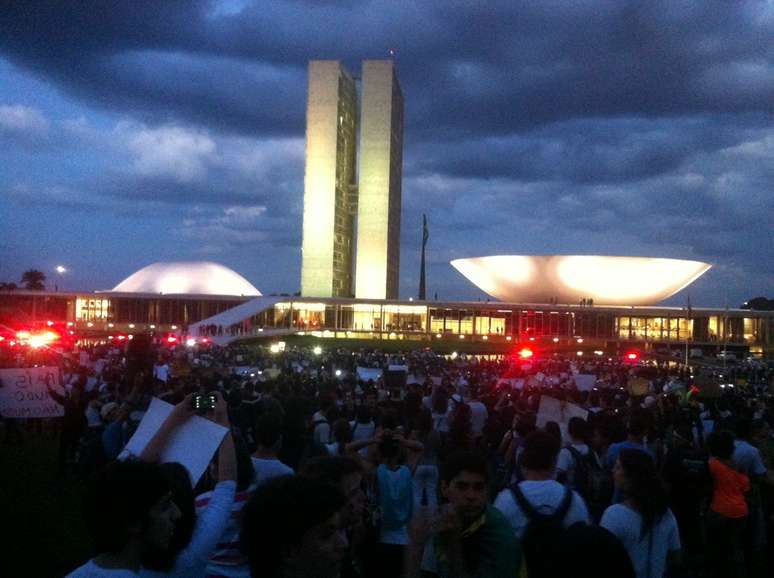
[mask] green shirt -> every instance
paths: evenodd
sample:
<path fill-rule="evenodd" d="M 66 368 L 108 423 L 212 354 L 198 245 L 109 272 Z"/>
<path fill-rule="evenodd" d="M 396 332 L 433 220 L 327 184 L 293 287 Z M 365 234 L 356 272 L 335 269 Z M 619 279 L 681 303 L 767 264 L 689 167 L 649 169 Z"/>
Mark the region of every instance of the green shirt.
<path fill-rule="evenodd" d="M 500 511 L 488 504 L 484 514 L 486 520 L 479 527 L 462 538 L 463 558 L 466 572 L 477 578 L 519 578 L 521 569 L 522 555 L 520 544 L 510 524 Z M 425 569 L 436 573 L 442 578 L 447 578 L 450 574 L 447 557 L 442 543 L 436 537 L 432 544 L 433 554 L 428 561 L 435 568 L 425 567 Z"/>

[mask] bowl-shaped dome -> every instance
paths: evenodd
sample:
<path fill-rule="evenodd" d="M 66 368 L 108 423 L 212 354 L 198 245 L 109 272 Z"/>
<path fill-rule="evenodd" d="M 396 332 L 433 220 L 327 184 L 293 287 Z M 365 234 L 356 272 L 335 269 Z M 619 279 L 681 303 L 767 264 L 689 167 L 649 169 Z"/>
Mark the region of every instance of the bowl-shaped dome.
<path fill-rule="evenodd" d="M 669 297 L 687 286 L 708 270 L 712 265 L 698 261 L 658 258 L 603 256 L 528 256 L 505 255 L 458 259 L 451 262 L 454 267 L 483 291 L 500 300 L 508 302 L 545 303 L 553 299 L 561 303 L 577 303 L 582 299 L 592 299 L 597 305 L 652 305 Z"/>
<path fill-rule="evenodd" d="M 145 267 L 128 277 L 113 288 L 113 292 L 124 292 L 174 294 L 238 295 L 261 296 L 260 292 L 242 276 L 228 268 L 214 262 L 168 262 L 164 263 L 155 263 Z"/>

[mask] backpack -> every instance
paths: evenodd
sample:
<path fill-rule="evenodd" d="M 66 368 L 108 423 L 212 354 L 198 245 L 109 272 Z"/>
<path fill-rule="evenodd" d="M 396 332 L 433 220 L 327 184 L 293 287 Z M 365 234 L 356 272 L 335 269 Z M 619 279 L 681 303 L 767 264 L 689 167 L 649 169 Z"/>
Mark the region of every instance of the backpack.
<path fill-rule="evenodd" d="M 579 493 L 586 503 L 593 517 L 596 518 L 596 513 L 602 511 L 609 505 L 613 495 L 613 482 L 610 474 L 597 462 L 590 449 L 587 454 L 581 454 L 575 447 L 569 446 L 567 448 L 574 460 L 574 468 L 573 489 Z"/>
<path fill-rule="evenodd" d="M 563 522 L 572 503 L 573 491 L 565 487 L 565 492 L 561 502 L 553 514 L 544 514 L 537 511 L 523 494 L 518 484 L 514 484 L 510 489 L 517 504 L 528 519 L 528 524 L 521 541 L 526 563 L 528 578 L 556 578 L 553 566 L 556 550 L 566 532 Z"/>

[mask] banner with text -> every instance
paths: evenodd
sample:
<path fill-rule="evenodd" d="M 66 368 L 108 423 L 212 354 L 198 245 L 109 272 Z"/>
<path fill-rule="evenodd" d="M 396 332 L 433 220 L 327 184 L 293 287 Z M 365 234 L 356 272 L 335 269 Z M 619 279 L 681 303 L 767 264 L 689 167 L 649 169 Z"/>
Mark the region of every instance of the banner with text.
<path fill-rule="evenodd" d="M 47 378 L 55 392 L 64 394 L 59 384 L 59 369 L 55 367 L 35 367 L 29 368 L 0 369 L 0 416 L 7 418 L 38 418 L 59 417 L 64 415 L 64 408 L 49 395 L 46 385 Z"/>

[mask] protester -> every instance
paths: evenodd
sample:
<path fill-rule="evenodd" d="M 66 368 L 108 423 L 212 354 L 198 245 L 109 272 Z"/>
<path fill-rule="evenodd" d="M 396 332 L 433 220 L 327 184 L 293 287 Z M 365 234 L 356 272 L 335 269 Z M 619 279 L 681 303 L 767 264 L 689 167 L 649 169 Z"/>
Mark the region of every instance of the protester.
<path fill-rule="evenodd" d="M 653 459 L 641 449 L 624 448 L 618 451 L 614 468 L 614 477 L 616 485 L 623 495 L 623 502 L 611 506 L 605 511 L 600 524 L 619 538 L 629 554 L 638 578 L 662 578 L 667 571 L 680 563 L 680 539 L 676 521 L 668 506 L 668 496 L 662 481 L 658 477 Z"/>
<path fill-rule="evenodd" d="M 298 578 L 308 576 L 319 578 L 339 578 L 348 546 L 342 512 L 347 499 L 338 488 L 328 483 L 299 476 L 281 476 L 267 482 L 258 488 L 243 510 L 243 527 L 240 540 L 242 552 L 247 555 L 252 578 Z"/>
<path fill-rule="evenodd" d="M 411 578 L 420 576 L 420 569 L 443 577 L 474 576 L 482 578 L 518 577 L 521 569 L 521 554 L 519 544 L 504 516 L 496 509 L 487 503 L 487 493 L 489 485 L 489 470 L 486 460 L 476 453 L 463 451 L 451 454 L 445 461 L 442 470 L 441 492 L 447 502 L 435 516 L 426 506 L 421 506 L 411 523 L 411 538 L 406 554 L 406 565 L 405 576 Z"/>

